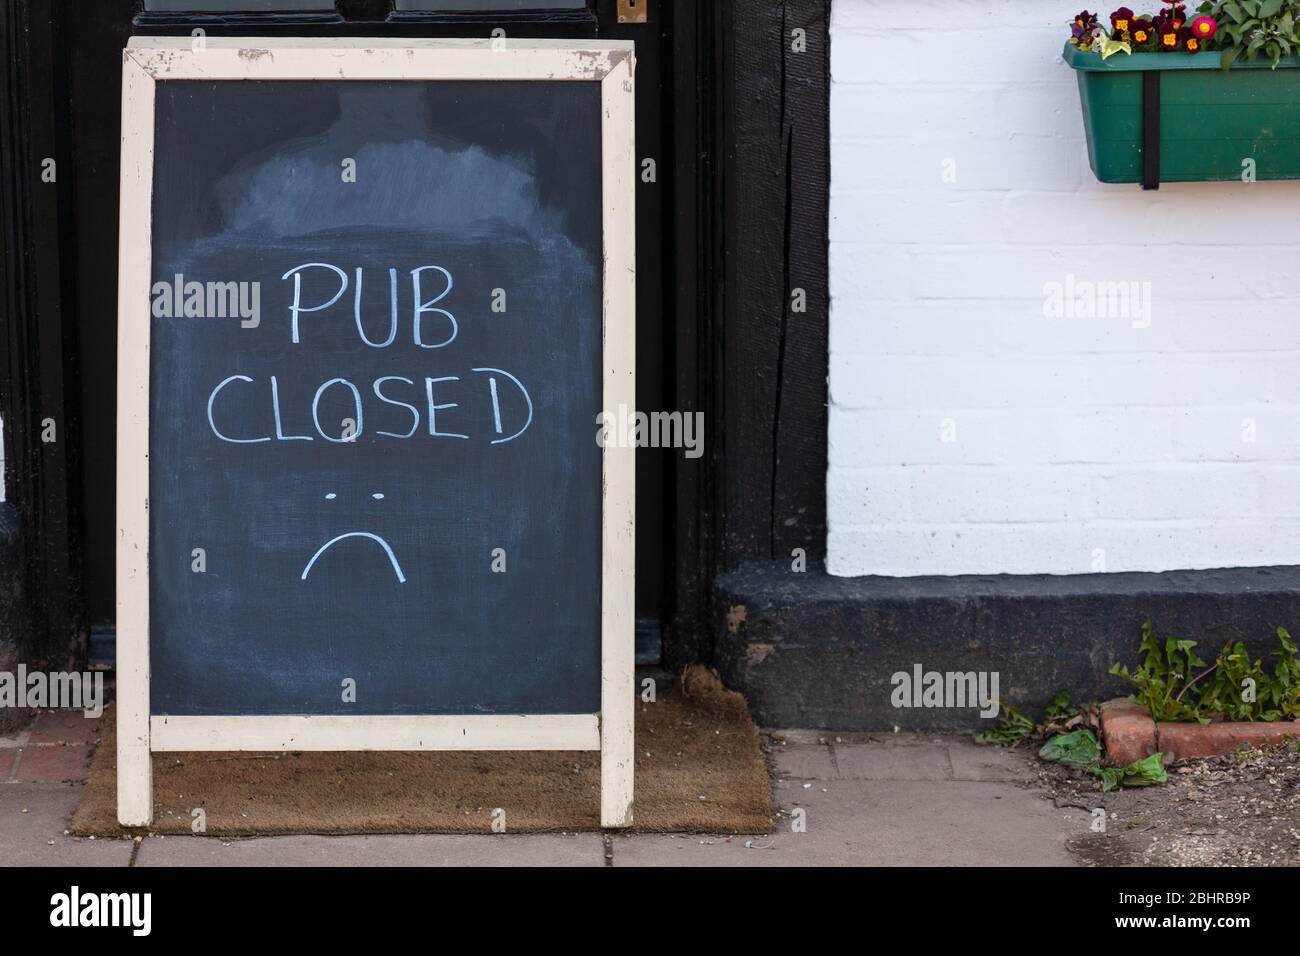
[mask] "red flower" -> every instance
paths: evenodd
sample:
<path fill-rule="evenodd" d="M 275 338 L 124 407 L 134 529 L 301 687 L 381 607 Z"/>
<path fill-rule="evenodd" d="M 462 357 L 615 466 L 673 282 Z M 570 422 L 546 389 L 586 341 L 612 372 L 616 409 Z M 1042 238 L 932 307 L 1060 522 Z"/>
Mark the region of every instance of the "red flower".
<path fill-rule="evenodd" d="M 1202 42 L 1193 29 L 1189 27 L 1181 29 L 1178 33 L 1179 44 L 1189 53 L 1199 53 L 1202 47 Z"/>
<path fill-rule="evenodd" d="M 1139 18 L 1132 21 L 1130 27 L 1130 35 L 1135 46 L 1145 46 L 1151 43 L 1155 37 L 1155 30 L 1152 23 L 1148 20 Z"/>
<path fill-rule="evenodd" d="M 1135 16 L 1133 11 L 1127 7 L 1121 7 L 1111 14 L 1110 20 L 1114 33 L 1117 35 L 1129 32 L 1131 28 L 1131 24 Z"/>
<path fill-rule="evenodd" d="M 1179 2 L 1173 2 L 1169 7 L 1162 10 L 1160 16 L 1164 19 L 1171 22 L 1173 27 L 1177 29 L 1182 27 L 1186 21 L 1185 10 L 1185 3 Z"/>
<path fill-rule="evenodd" d="M 1162 51 L 1168 51 L 1177 50 L 1180 44 L 1180 30 L 1168 20 L 1161 20 L 1155 25 L 1159 36 L 1159 46 Z"/>
<path fill-rule="evenodd" d="M 1217 22 L 1213 17 L 1207 16 L 1201 16 L 1192 21 L 1191 28 L 1194 34 L 1201 40 L 1207 40 L 1213 37 L 1217 31 Z"/>

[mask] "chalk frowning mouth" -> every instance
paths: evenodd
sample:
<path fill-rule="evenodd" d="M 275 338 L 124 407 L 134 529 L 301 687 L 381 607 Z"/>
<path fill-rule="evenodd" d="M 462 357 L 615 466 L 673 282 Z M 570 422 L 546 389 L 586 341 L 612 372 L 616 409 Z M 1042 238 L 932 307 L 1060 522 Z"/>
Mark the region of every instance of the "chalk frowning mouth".
<path fill-rule="evenodd" d="M 311 558 L 302 572 L 301 580 L 307 580 L 308 576 L 317 560 L 329 549 L 337 543 L 346 539 L 358 537 L 373 540 L 383 549 L 390 562 L 399 583 L 405 583 L 406 579 L 390 545 L 381 536 L 368 532 L 348 532 L 337 536 L 324 544 Z"/>
<path fill-rule="evenodd" d="M 306 581 L 313 567 L 323 554 L 336 544 L 351 538 L 362 538 L 372 540 L 382 548 L 390 563 L 399 583 L 406 583 L 406 578 L 396 558 L 392 548 L 385 539 L 375 533 L 360 531 L 354 531 L 341 534 L 333 538 L 320 547 L 306 564 L 301 575 L 301 580 Z M 385 495 L 377 493 L 371 496 L 377 500 L 382 500 Z M 333 493 L 325 495 L 327 500 L 333 500 L 338 496 Z"/>

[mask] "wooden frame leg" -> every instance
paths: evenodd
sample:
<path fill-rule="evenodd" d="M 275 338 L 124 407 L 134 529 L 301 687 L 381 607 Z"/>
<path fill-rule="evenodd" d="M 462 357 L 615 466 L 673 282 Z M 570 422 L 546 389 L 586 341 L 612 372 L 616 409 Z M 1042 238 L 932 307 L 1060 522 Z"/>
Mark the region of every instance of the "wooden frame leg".
<path fill-rule="evenodd" d="M 118 822 L 124 826 L 147 826 L 151 824 L 153 808 L 149 718 L 147 700 L 141 708 L 140 703 L 119 699 L 117 706 L 117 790 Z"/>
<path fill-rule="evenodd" d="M 605 446 L 603 450 L 604 489 L 602 595 L 601 827 L 618 828 L 631 826 L 634 773 L 635 663 L 634 659 L 635 497 L 635 449 Z M 635 408 L 635 208 L 634 89 L 632 57 L 624 56 L 602 80 L 604 175 L 604 245 L 606 262 L 604 277 L 604 400 L 607 413 L 624 405 Z"/>
<path fill-rule="evenodd" d="M 635 748 L 633 727 L 635 682 L 633 676 L 607 675 L 604 679 L 601 724 L 601 828 L 625 828 L 632 824 Z"/>
<path fill-rule="evenodd" d="M 123 125 L 119 235 L 118 323 L 117 481 L 116 492 L 118 531 L 116 548 L 117 644 L 117 794 L 119 823 L 125 826 L 147 826 L 152 822 L 148 554 L 148 413 L 151 258 L 151 229 L 155 78 L 129 54 L 123 58 L 122 81 Z"/>

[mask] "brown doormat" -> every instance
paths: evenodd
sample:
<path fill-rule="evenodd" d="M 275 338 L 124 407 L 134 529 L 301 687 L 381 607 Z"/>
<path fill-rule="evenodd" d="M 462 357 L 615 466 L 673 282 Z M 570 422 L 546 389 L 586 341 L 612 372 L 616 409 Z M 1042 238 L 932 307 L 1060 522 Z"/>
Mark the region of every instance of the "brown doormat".
<path fill-rule="evenodd" d="M 599 752 L 550 752 L 154 753 L 154 822 L 151 833 L 190 834 L 199 808 L 205 811 L 206 834 L 224 836 L 275 834 L 446 833 L 492 832 L 493 810 L 502 809 L 508 832 L 599 830 Z M 741 695 L 725 689 L 711 671 L 696 666 L 654 703 L 637 702 L 634 829 L 666 832 L 767 833 L 773 824 L 770 782 L 757 731 Z M 145 831 L 122 828 L 116 821 L 115 721 L 106 709 L 102 735 L 71 829 L 76 835 L 121 836 Z"/>

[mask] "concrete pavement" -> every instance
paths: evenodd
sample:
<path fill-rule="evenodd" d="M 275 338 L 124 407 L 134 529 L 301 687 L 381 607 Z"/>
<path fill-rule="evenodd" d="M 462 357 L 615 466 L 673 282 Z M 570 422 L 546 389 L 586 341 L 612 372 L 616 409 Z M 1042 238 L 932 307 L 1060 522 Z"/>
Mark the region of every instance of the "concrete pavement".
<path fill-rule="evenodd" d="M 654 866 L 921 865 L 1073 865 L 1065 840 L 1089 831 L 1085 811 L 1056 808 L 1034 789 L 1027 754 L 978 746 L 966 739 L 923 735 L 836 735 L 819 732 L 781 731 L 770 735 L 779 816 L 775 832 L 741 836 L 633 834 L 604 836 L 596 833 L 528 835 L 290 836 L 229 840 L 213 837 L 148 837 L 141 841 L 78 839 L 65 832 L 84 777 L 93 733 L 87 733 L 87 721 L 46 714 L 29 730 L 0 740 L 0 865 L 173 866 L 318 865 Z"/>
<path fill-rule="evenodd" d="M 1067 866 L 1075 864 L 1064 846 L 1068 836 L 1087 832 L 1087 816 L 1076 810 L 1059 810 L 1028 787 L 1032 780 L 1026 754 L 979 746 L 968 740 L 924 735 L 837 735 L 820 732 L 787 731 L 771 734 L 776 799 L 781 814 L 774 833 L 749 837 L 713 837 L 689 835 L 631 835 L 613 838 L 613 865 L 736 865 L 757 866 L 808 865 Z"/>

